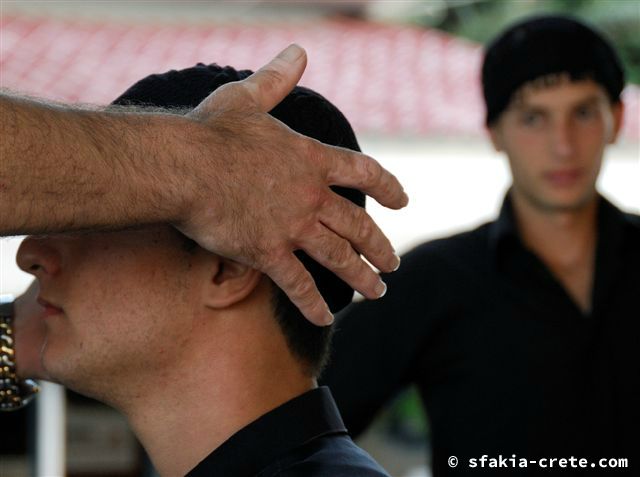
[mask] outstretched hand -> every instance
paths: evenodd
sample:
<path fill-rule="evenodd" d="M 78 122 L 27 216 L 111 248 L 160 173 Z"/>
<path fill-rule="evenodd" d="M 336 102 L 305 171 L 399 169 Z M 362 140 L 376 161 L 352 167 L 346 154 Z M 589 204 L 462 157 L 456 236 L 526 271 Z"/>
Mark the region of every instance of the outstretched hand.
<path fill-rule="evenodd" d="M 309 274 L 293 253 L 301 249 L 369 299 L 377 298 L 385 294 L 386 286 L 357 252 L 383 272 L 394 271 L 399 265 L 399 260 L 390 243 L 366 211 L 336 194 L 328 187 L 334 185 L 358 189 L 388 208 L 398 209 L 407 205 L 408 199 L 398 180 L 370 157 L 342 148 L 325 145 L 295 132 L 268 114 L 297 84 L 306 66 L 306 53 L 301 47 L 291 45 L 265 66 L 243 81 L 226 84 L 207 97 L 189 116 L 202 124 L 209 124 L 220 131 L 228 157 L 220 169 L 206 173 L 207 167 L 194 167 L 201 175 L 193 181 L 197 184 L 185 220 L 173 225 L 205 248 L 261 270 L 275 282 L 310 321 L 318 325 L 331 324 L 333 317 Z M 210 204 L 212 195 L 218 205 L 214 211 Z"/>

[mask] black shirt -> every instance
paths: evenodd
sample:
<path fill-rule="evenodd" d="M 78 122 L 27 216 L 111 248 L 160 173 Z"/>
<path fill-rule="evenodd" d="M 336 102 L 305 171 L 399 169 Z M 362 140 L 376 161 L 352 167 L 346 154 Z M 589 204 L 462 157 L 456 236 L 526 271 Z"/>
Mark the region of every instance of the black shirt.
<path fill-rule="evenodd" d="M 637 216 L 623 213 L 601 197 L 599 204 L 597 248 L 591 312 L 586 316 L 542 262 L 524 246 L 518 236 L 511 204 L 507 197 L 497 220 L 471 231 L 421 245 L 404 256 L 400 270 L 386 277 L 389 291 L 382 300 L 354 304 L 339 317 L 331 363 L 321 381 L 330 386 L 347 425 L 355 435 L 364 429 L 383 405 L 401 389 L 412 383 L 417 384 L 430 422 L 434 475 L 478 475 L 478 469 L 469 469 L 467 459 L 484 455 L 533 458 L 546 457 L 627 458 L 635 475 L 640 475 L 640 290 L 640 223 Z M 539 475 L 541 468 L 527 469 L 502 475 Z M 461 464 L 453 471 L 446 462 L 449 456 L 457 456 Z"/>
<path fill-rule="evenodd" d="M 253 476 L 268 477 L 272 476 L 287 477 L 389 477 L 379 465 L 350 439 L 328 388 L 322 387 L 310 391 L 285 403 L 254 421 L 233 435 L 188 473 L 188 477 L 246 477 Z"/>

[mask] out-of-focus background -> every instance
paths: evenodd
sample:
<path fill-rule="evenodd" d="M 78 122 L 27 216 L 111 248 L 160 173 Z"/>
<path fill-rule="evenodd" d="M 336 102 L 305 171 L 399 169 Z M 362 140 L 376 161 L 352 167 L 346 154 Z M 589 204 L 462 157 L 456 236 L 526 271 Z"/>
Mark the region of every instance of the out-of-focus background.
<path fill-rule="evenodd" d="M 307 48 L 309 63 L 301 84 L 319 91 L 340 108 L 351 121 L 363 149 L 396 174 L 411 197 L 411 206 L 400 212 L 388 212 L 370 201 L 369 211 L 402 253 L 420 242 L 464 230 L 494 217 L 510 181 L 505 160 L 492 150 L 484 134 L 479 71 L 483 43 L 509 23 L 525 15 L 544 12 L 567 12 L 589 21 L 609 35 L 620 52 L 631 83 L 640 83 L 640 0 L 510 0 L 318 1 L 160 1 L 0 1 L 0 87 L 18 93 L 66 102 L 106 105 L 134 82 L 151 73 L 187 67 L 200 62 L 256 69 L 292 41 Z M 68 476 L 126 476 L 151 475 L 142 452 L 123 420 L 107 408 L 69 393 L 67 403 L 66 467 Z M 396 477 L 429 477 L 428 419 L 421 414 L 418 396 L 410 390 L 399 396 L 359 442 Z M 610 149 L 599 183 L 600 190 L 622 209 L 640 212 L 640 87 L 629 84 L 623 95 L 626 106 L 625 126 L 619 143 Z M 29 475 L 35 471 L 29 453 L 33 446 L 33 409 L 1 418 L 3 434 L 0 451 L 0 477 Z M 15 267 L 15 252 L 22 238 L 0 239 L 0 293 L 21 293 L 30 278 Z"/>

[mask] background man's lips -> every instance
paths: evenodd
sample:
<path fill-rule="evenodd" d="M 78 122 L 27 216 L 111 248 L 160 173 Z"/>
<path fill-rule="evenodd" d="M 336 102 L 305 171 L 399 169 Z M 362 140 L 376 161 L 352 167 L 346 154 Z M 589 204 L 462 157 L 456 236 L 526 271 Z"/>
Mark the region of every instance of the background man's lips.
<path fill-rule="evenodd" d="M 544 174 L 544 178 L 553 184 L 558 185 L 570 185 L 577 181 L 581 177 L 582 173 L 580 169 L 575 169 L 571 170 L 559 171 L 548 172 Z"/>

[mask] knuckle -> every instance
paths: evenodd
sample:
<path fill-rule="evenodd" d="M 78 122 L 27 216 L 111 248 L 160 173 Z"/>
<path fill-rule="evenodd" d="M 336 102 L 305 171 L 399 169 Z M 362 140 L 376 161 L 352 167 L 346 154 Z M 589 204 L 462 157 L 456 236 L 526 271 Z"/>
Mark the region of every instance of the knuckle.
<path fill-rule="evenodd" d="M 297 276 L 295 280 L 295 292 L 298 297 L 306 302 L 313 299 L 313 294 L 315 287 L 313 280 L 310 277 L 302 275 L 304 276 Z"/>
<path fill-rule="evenodd" d="M 375 228 L 371 219 L 364 214 L 356 223 L 357 231 L 356 237 L 358 245 L 359 244 L 369 243 L 372 239 L 374 234 Z"/>
<path fill-rule="evenodd" d="M 294 247 L 304 247 L 308 240 L 317 235 L 319 226 L 318 219 L 320 206 L 315 198 L 311 198 L 303 199 L 304 194 L 300 194 L 297 200 L 298 212 L 293 216 L 288 218 L 288 221 L 282 223 L 282 228 L 287 237 L 287 241 Z"/>
<path fill-rule="evenodd" d="M 308 311 L 313 315 L 318 316 L 323 316 L 325 308 L 323 300 L 319 297 L 314 296 L 309 300 L 309 304 L 307 306 Z"/>
<path fill-rule="evenodd" d="M 364 158 L 364 171 L 363 175 L 364 183 L 368 185 L 375 185 L 379 183 L 381 179 L 382 175 L 382 168 L 377 161 L 371 158 Z"/>
<path fill-rule="evenodd" d="M 383 193 L 388 197 L 394 197 L 394 199 L 399 200 L 403 194 L 403 189 L 396 177 L 389 174 L 390 180 L 383 180 L 384 184 Z"/>
<path fill-rule="evenodd" d="M 358 274 L 358 279 L 360 286 L 359 288 L 365 293 L 374 293 L 377 284 L 379 280 L 378 275 L 366 266 L 363 263 L 363 270 Z"/>
<path fill-rule="evenodd" d="M 308 186 L 300 193 L 298 198 L 301 202 L 304 208 L 308 210 L 318 210 L 326 206 L 328 201 L 329 201 L 330 197 L 321 187 L 313 186 Z"/>
<path fill-rule="evenodd" d="M 259 74 L 259 81 L 246 81 L 243 83 L 250 88 L 251 94 L 255 101 L 256 96 L 270 96 L 273 94 L 277 94 L 282 84 L 286 79 L 284 75 L 281 72 L 274 68 L 263 68 L 256 74 Z"/>
<path fill-rule="evenodd" d="M 350 244 L 346 241 L 343 240 L 339 243 L 327 250 L 327 261 L 336 272 L 343 272 L 351 267 L 351 258 L 354 252 L 353 251 Z"/>
<path fill-rule="evenodd" d="M 267 87 L 273 88 L 285 81 L 285 77 L 278 69 L 274 68 L 264 68 L 259 71 L 265 79 L 263 82 Z"/>
<path fill-rule="evenodd" d="M 312 138 L 301 136 L 300 141 L 300 147 L 304 152 L 305 156 L 310 162 L 314 166 L 321 169 L 325 162 L 327 154 L 331 152 L 331 146 L 323 144 Z"/>
<path fill-rule="evenodd" d="M 264 253 L 262 261 L 263 265 L 262 269 L 267 270 L 272 274 L 282 270 L 286 266 L 288 253 L 285 249 L 277 248 Z M 291 282 L 290 277 L 292 274 L 290 270 L 281 275 L 287 284 Z"/>

